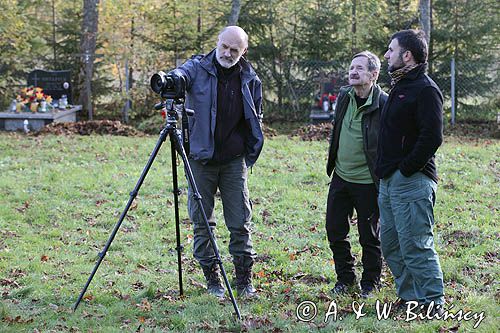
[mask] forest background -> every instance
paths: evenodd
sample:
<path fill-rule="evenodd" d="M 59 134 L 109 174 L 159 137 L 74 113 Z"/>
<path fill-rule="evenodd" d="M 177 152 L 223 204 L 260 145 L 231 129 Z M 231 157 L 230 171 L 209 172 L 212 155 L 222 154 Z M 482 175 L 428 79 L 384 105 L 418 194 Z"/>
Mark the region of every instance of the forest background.
<path fill-rule="evenodd" d="M 5 110 L 21 87 L 26 85 L 27 74 L 34 69 L 57 70 L 70 69 L 72 74 L 73 99 L 84 106 L 81 119 L 118 119 L 145 129 L 159 122 L 152 107 L 158 98 L 149 89 L 150 76 L 160 70 L 171 69 L 195 54 L 208 53 L 215 45 L 218 32 L 226 25 L 236 23 L 244 28 L 250 36 L 248 57 L 263 81 L 265 104 L 265 121 L 306 121 L 321 79 L 327 76 L 337 77 L 339 85 L 344 80 L 350 59 L 354 53 L 367 49 L 381 57 L 383 65 L 380 83 L 387 91 L 389 87 L 386 63 L 382 58 L 392 33 L 406 28 L 423 28 L 430 33 L 429 72 L 446 96 L 445 115 L 450 118 L 450 86 L 451 60 L 455 61 L 457 119 L 461 121 L 491 121 L 496 119 L 500 104 L 497 85 L 499 62 L 499 2 L 494 0 L 477 1 L 469 0 L 314 0 L 268 0 L 264 1 L 216 0 L 120 0 L 49 1 L 3 0 L 0 5 L 0 108 Z M 91 81 L 91 92 L 85 91 L 85 80 Z"/>
<path fill-rule="evenodd" d="M 194 54 L 207 53 L 215 46 L 217 34 L 223 26 L 236 22 L 250 34 L 249 58 L 263 82 L 266 135 L 266 145 L 258 164 L 250 178 L 257 256 L 255 282 L 261 298 L 256 301 L 238 300 L 244 320 L 236 321 L 230 301 L 217 301 L 205 293 L 203 276 L 192 255 L 192 227 L 187 216 L 187 180 L 180 175 L 180 208 L 186 295 L 179 297 L 172 198 L 170 153 L 160 154 L 151 171 L 77 313 L 71 309 L 115 223 L 158 136 L 65 135 L 63 130 L 50 135 L 0 132 L 0 332 L 59 332 L 254 331 L 277 332 L 500 332 L 498 228 L 500 140 L 489 135 L 488 128 L 500 133 L 496 120 L 500 109 L 498 86 L 499 51 L 498 30 L 500 2 L 492 0 L 379 0 L 265 0 L 181 0 L 0 0 L 0 110 L 5 110 L 27 80 L 27 74 L 35 69 L 71 70 L 74 102 L 85 106 L 80 119 L 117 119 L 157 135 L 163 122 L 153 106 L 159 99 L 149 88 L 149 78 L 159 70 L 171 69 Z M 353 313 L 351 295 L 336 299 L 343 320 L 326 322 L 325 313 L 333 300 L 329 291 L 335 281 L 334 266 L 324 233 L 324 212 L 329 180 L 324 171 L 329 128 L 311 142 L 309 131 L 300 136 L 271 135 L 275 126 L 296 120 L 289 128 L 306 123 L 321 80 L 329 76 L 343 82 L 352 54 L 368 48 L 382 58 L 392 32 L 418 26 L 430 31 L 429 73 L 445 93 L 445 117 L 450 120 L 452 58 L 455 64 L 457 120 L 468 124 L 446 125 L 444 145 L 437 151 L 440 179 L 436 208 L 435 240 L 443 268 L 447 302 L 452 312 L 483 313 L 484 321 L 475 329 L 476 320 L 378 320 L 375 313 L 375 301 L 390 302 L 396 298 L 392 275 L 384 265 L 382 289 L 366 305 L 367 316 L 359 320 Z M 318 317 L 307 323 L 297 320 L 298 305 L 306 299 L 318 305 Z M 227 247 L 228 231 L 218 227 L 222 258 L 231 280 L 232 271 Z M 389 90 L 386 61 L 382 61 L 380 85 Z M 354 253 L 361 253 L 358 241 L 352 241 Z M 223 220 L 222 210 L 216 209 L 218 222 Z M 357 240 L 357 231 L 353 226 L 351 237 Z M 83 127 L 95 121 L 75 124 Z"/>

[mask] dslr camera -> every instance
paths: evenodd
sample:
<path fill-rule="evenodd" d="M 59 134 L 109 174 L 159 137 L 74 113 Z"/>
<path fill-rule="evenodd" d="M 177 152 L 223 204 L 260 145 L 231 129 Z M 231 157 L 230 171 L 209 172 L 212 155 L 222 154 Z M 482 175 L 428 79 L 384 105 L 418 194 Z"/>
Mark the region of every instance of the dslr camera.
<path fill-rule="evenodd" d="M 150 82 L 151 88 L 155 93 L 160 94 L 161 98 L 172 99 L 182 99 L 185 97 L 185 93 L 186 83 L 184 77 L 171 73 L 166 74 L 165 72 L 161 71 L 152 76 Z"/>

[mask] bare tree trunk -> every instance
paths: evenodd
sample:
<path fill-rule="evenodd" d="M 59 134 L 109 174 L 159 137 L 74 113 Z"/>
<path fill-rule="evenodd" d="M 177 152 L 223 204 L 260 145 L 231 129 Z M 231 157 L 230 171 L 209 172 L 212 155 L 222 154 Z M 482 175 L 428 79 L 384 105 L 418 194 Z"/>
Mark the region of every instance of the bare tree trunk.
<path fill-rule="evenodd" d="M 89 121 L 93 119 L 91 84 L 93 73 L 93 68 L 95 56 L 96 45 L 98 26 L 98 10 L 99 0 L 84 0 L 82 30 L 82 34 L 80 43 L 81 59 L 81 63 L 78 83 L 79 95 L 79 101 L 78 103 L 83 105 L 83 110 L 87 112 Z"/>
<path fill-rule="evenodd" d="M 356 0 L 352 0 L 352 7 L 351 26 L 351 38 L 352 36 L 351 43 L 351 53 L 354 54 L 356 53 L 356 46 L 357 42 L 356 38 L 357 28 L 356 6 Z"/>
<path fill-rule="evenodd" d="M 433 62 L 434 58 L 433 53 L 433 42 L 432 35 L 429 35 L 428 54 L 429 59 L 428 64 L 429 62 L 428 69 L 430 74 L 432 75 L 433 73 Z M 433 0 L 429 0 L 430 4 L 429 11 L 430 9 L 430 32 L 432 32 L 434 28 L 433 20 L 432 1 Z"/>
<path fill-rule="evenodd" d="M 55 9 L 55 5 L 54 0 L 52 0 L 51 7 L 52 5 L 52 36 L 53 56 L 53 61 L 54 61 L 53 65 L 53 69 L 55 70 L 59 69 L 57 67 L 57 62 L 56 43 L 56 24 Z"/>
<path fill-rule="evenodd" d="M 125 58 L 125 89 L 126 99 L 124 107 L 122 109 L 122 121 L 127 124 L 129 123 L 129 112 L 132 107 L 132 101 L 130 97 L 130 91 L 133 85 L 133 77 L 134 69 L 133 64 L 134 54 L 135 20 L 135 12 L 133 9 L 132 14 L 130 30 L 130 43 L 129 47 L 128 54 Z M 134 2 L 131 0 L 129 0 L 129 8 L 134 8 Z M 132 60 L 130 64 L 128 56 L 131 56 Z"/>
<path fill-rule="evenodd" d="M 134 83 L 133 77 L 134 69 L 133 65 L 134 63 L 135 49 L 134 51 L 135 35 L 136 26 L 135 19 L 135 10 L 132 14 L 131 22 L 130 35 L 130 55 L 132 59 L 132 64 L 129 64 L 129 83 L 128 87 L 129 89 L 133 87 Z M 131 7 L 135 5 L 132 1 L 129 1 L 129 6 L 132 6 Z"/>
<path fill-rule="evenodd" d="M 427 42 L 428 46 L 430 42 L 431 30 L 431 5 L 430 0 L 419 0 L 419 11 L 420 17 L 419 15 L 421 29 L 425 32 Z"/>
<path fill-rule="evenodd" d="M 239 0 L 232 0 L 231 12 L 230 13 L 228 20 L 228 24 L 229 26 L 236 25 L 238 21 L 241 7 L 241 1 Z"/>
<path fill-rule="evenodd" d="M 130 91 L 131 73 L 130 71 L 128 59 L 126 59 L 125 62 L 125 91 L 127 98 L 124 106 L 122 109 L 122 121 L 127 124 L 128 124 L 129 120 L 129 111 L 131 107 L 131 101 L 129 97 Z"/>
<path fill-rule="evenodd" d="M 174 51 L 174 61 L 175 67 L 178 67 L 177 62 L 178 57 L 179 59 L 178 46 L 177 33 L 174 33 L 173 35 Z M 177 29 L 177 8 L 176 4 L 177 4 L 174 0 L 173 5 L 173 31 L 175 32 L 179 31 Z"/>
<path fill-rule="evenodd" d="M 197 48 L 197 52 L 201 52 L 202 48 L 201 38 L 202 26 L 202 14 L 201 16 L 202 11 L 201 4 L 201 0 L 198 0 L 197 7 Z"/>

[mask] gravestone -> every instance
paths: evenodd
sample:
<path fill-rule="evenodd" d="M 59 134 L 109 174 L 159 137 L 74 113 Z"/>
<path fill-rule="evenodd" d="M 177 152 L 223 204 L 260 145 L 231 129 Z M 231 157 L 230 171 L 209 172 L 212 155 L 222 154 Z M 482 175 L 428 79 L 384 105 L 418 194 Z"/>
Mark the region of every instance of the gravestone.
<path fill-rule="evenodd" d="M 44 93 L 51 96 L 55 100 L 60 99 L 62 95 L 66 95 L 68 99 L 69 104 L 72 104 L 71 89 L 71 79 L 69 70 L 51 71 L 38 70 L 34 70 L 28 74 L 27 84 L 30 86 L 38 87 L 42 88 Z"/>

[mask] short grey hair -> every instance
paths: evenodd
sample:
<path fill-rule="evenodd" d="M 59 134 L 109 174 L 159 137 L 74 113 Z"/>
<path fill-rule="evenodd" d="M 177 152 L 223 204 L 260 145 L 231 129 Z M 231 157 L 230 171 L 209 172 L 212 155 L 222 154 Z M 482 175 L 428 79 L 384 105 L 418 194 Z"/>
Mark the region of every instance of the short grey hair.
<path fill-rule="evenodd" d="M 381 64 L 380 60 L 376 55 L 369 51 L 363 51 L 354 55 L 352 59 L 354 59 L 360 57 L 366 57 L 368 61 L 368 71 L 372 72 L 377 71 L 378 73 L 374 79 L 373 81 L 376 82 L 378 78 L 378 76 L 380 72 Z"/>
<path fill-rule="evenodd" d="M 380 60 L 376 55 L 369 51 L 363 51 L 354 55 L 352 59 L 354 59 L 358 57 L 366 57 L 368 60 L 368 70 L 371 72 L 376 71 L 380 72 L 381 64 Z"/>

